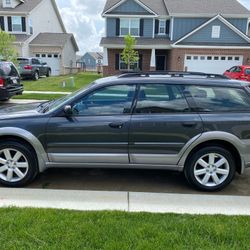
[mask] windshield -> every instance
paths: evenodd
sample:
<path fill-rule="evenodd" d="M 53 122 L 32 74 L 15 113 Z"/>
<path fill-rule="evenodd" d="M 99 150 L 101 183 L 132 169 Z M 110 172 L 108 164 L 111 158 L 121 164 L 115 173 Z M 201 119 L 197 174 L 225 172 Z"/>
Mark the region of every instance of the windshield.
<path fill-rule="evenodd" d="M 62 97 L 62 98 L 46 102 L 38 106 L 38 111 L 44 113 L 50 112 L 55 110 L 69 101 L 74 99 L 79 93 L 84 93 L 90 87 L 96 83 L 94 82 L 92 83 L 83 89 L 79 89 L 79 90 L 68 95 Z"/>

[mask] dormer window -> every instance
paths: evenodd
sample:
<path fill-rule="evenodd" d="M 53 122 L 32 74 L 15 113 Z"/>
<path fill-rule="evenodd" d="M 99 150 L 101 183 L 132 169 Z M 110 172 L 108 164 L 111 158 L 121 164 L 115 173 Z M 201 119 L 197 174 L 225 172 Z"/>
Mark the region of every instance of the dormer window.
<path fill-rule="evenodd" d="M 11 5 L 11 0 L 5 0 L 5 4 L 7 5 Z"/>
<path fill-rule="evenodd" d="M 212 26 L 212 33 L 211 37 L 214 38 L 220 38 L 220 34 L 221 28 L 220 26 Z"/>

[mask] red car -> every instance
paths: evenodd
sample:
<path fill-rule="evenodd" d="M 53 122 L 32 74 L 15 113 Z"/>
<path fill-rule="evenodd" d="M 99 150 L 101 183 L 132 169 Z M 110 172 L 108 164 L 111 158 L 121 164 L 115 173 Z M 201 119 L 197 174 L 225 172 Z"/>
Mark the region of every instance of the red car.
<path fill-rule="evenodd" d="M 235 66 L 231 68 L 224 73 L 224 75 L 230 78 L 230 79 L 234 79 L 248 81 L 250 82 L 250 66 L 248 65 L 244 65 L 240 66 Z"/>

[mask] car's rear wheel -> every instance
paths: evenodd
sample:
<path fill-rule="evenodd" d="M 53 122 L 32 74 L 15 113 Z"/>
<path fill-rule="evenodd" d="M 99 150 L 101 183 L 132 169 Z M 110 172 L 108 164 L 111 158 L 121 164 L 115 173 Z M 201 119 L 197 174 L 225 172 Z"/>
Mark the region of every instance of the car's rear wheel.
<path fill-rule="evenodd" d="M 39 74 L 36 70 L 36 72 L 34 72 L 33 79 L 35 81 L 39 80 Z"/>
<path fill-rule="evenodd" d="M 30 183 L 38 173 L 37 161 L 34 153 L 32 148 L 27 144 L 21 143 L 17 141 L 6 141 L 4 142 L 0 142 L 0 183 L 6 186 L 13 187 L 18 187 L 26 185 Z"/>
<path fill-rule="evenodd" d="M 51 72 L 50 68 L 47 72 L 46 77 L 50 77 L 51 76 Z"/>
<path fill-rule="evenodd" d="M 222 189 L 228 185 L 232 180 L 235 174 L 235 162 L 233 157 L 231 153 L 227 150 L 223 148 L 216 146 L 210 146 L 202 149 L 194 153 L 185 164 L 185 173 L 186 177 L 191 184 L 197 188 L 204 191 L 218 191 Z"/>

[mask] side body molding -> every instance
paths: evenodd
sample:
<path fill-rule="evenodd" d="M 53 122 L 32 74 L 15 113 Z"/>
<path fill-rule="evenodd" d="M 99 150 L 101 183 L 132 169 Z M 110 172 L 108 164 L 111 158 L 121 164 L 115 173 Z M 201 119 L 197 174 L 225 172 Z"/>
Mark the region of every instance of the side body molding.
<path fill-rule="evenodd" d="M 39 171 L 42 172 L 46 170 L 46 162 L 48 162 L 48 158 L 46 153 L 40 141 L 32 134 L 26 130 L 18 128 L 12 127 L 3 127 L 5 128 L 0 128 L 0 137 L 3 136 L 12 136 L 21 138 L 26 141 L 30 143 L 33 147 L 36 152 L 37 156 L 38 162 Z"/>
<path fill-rule="evenodd" d="M 184 168 L 185 162 L 188 156 L 194 148 L 200 144 L 214 140 L 218 140 L 227 142 L 233 145 L 238 151 L 240 155 L 242 164 L 241 167 L 241 173 L 243 173 L 245 169 L 246 165 L 246 163 L 250 162 L 250 140 L 240 140 L 239 138 L 232 134 L 226 132 L 216 131 L 210 131 L 212 132 L 207 132 L 200 134 L 202 135 L 195 139 L 197 140 L 192 140 L 192 144 L 188 143 L 187 147 L 185 146 L 183 150 L 183 154 L 181 155 L 180 160 L 178 164 L 180 168 Z"/>

